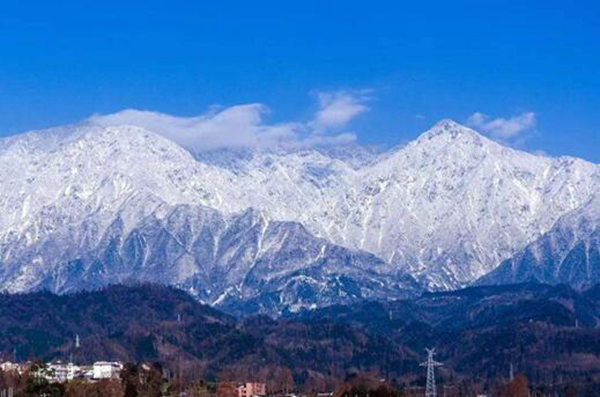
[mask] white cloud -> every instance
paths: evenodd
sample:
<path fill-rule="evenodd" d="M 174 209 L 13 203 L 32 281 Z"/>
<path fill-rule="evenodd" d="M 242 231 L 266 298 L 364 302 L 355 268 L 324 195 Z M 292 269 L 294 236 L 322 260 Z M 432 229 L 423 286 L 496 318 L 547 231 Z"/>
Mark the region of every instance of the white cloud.
<path fill-rule="evenodd" d="M 287 123 L 267 125 L 263 121 L 263 116 L 268 109 L 262 104 L 249 104 L 218 110 L 211 110 L 205 114 L 193 117 L 179 117 L 157 112 L 128 109 L 114 114 L 93 116 L 88 120 L 95 124 L 106 126 L 111 125 L 135 125 L 160 134 L 184 146 L 198 150 L 207 150 L 225 147 L 270 147 L 282 142 L 293 141 L 296 137 L 299 126 L 292 123 Z"/>
<path fill-rule="evenodd" d="M 343 145 L 354 141 L 357 137 L 352 133 L 338 131 L 349 123 L 353 117 L 369 109 L 362 103 L 366 100 L 364 96 L 358 96 L 342 91 L 333 93 L 318 93 L 319 108 L 312 121 L 304 122 L 286 122 L 270 124 L 265 121 L 265 116 L 270 112 L 267 106 L 257 103 L 221 108 L 214 107 L 204 114 L 198 116 L 188 117 L 175 116 L 157 112 L 130 109 L 107 115 L 94 115 L 86 121 L 101 126 L 122 125 L 135 125 L 160 134 L 186 147 L 199 151 L 226 148 L 246 147 L 250 148 L 301 147 Z"/>
<path fill-rule="evenodd" d="M 369 100 L 368 91 L 364 91 L 354 92 L 341 91 L 335 92 L 321 92 L 317 93 L 319 108 L 313 123 L 314 128 L 318 130 L 323 130 L 340 128 L 344 127 L 355 117 L 369 110 L 365 103 Z"/>
<path fill-rule="evenodd" d="M 522 134 L 535 128 L 537 122 L 535 113 L 531 112 L 525 112 L 519 115 L 508 118 L 498 118 L 492 119 L 487 115 L 480 112 L 476 112 L 467 119 L 467 124 L 499 139 L 508 140 L 516 138 Z"/>

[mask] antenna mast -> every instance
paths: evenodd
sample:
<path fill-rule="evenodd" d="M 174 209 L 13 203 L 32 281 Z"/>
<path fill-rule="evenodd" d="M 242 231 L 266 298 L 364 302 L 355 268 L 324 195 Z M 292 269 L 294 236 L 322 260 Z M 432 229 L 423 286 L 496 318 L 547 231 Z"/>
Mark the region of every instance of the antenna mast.
<path fill-rule="evenodd" d="M 434 360 L 435 348 L 426 348 L 428 355 L 427 361 L 419 365 L 422 366 L 427 367 L 427 377 L 425 397 L 437 397 L 437 392 L 435 380 L 435 367 L 443 365 L 441 363 Z"/>

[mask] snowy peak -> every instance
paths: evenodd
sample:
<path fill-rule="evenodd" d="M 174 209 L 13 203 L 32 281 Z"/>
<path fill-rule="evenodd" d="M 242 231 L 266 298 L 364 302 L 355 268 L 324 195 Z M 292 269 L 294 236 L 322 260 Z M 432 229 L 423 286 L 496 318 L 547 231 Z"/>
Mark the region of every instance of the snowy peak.
<path fill-rule="evenodd" d="M 426 168 L 432 168 L 431 172 L 450 167 L 472 167 L 477 165 L 484 159 L 497 160 L 511 156 L 528 156 L 528 154 L 503 147 L 497 143 L 481 135 L 475 131 L 450 120 L 443 120 L 411 142 L 407 145 L 381 157 L 374 167 L 375 173 L 379 172 L 388 173 L 397 167 L 403 167 L 410 163 L 413 167 Z"/>
<path fill-rule="evenodd" d="M 455 122 L 449 119 L 444 119 L 436 124 L 430 129 L 419 136 L 416 140 L 412 142 L 415 146 L 424 145 L 471 145 L 474 147 L 480 147 L 487 145 L 500 146 L 500 145 L 472 129 Z"/>
<path fill-rule="evenodd" d="M 481 137 L 481 135 L 475 131 L 454 121 L 451 119 L 443 119 L 438 122 L 429 130 L 420 135 L 421 137 L 429 139 L 433 138 L 433 137 L 445 135 L 451 138 L 456 138 L 463 135 L 468 135 L 477 137 Z"/>
<path fill-rule="evenodd" d="M 383 158 L 375 164 L 360 171 L 360 181 L 344 200 L 356 208 L 345 209 L 340 218 L 345 220 L 339 227 L 340 240 L 333 234 L 334 241 L 353 241 L 357 247 L 374 253 L 399 266 L 406 266 L 429 287 L 447 289 L 462 286 L 492 270 L 499 263 L 548 230 L 561 215 L 582 205 L 600 186 L 598 166 L 581 160 L 571 161 L 538 156 L 505 147 L 484 137 L 470 129 L 448 120 L 444 120 L 406 146 Z"/>

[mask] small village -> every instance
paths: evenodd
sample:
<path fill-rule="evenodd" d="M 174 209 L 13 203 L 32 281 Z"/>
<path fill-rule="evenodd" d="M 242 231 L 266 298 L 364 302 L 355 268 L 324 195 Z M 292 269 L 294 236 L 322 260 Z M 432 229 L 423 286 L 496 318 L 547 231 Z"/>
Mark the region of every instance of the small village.
<path fill-rule="evenodd" d="M 433 360 L 432 354 L 422 365 L 427 373 L 426 384 L 422 386 L 411 386 L 399 390 L 392 387 L 383 379 L 359 375 L 330 391 L 320 391 L 300 392 L 290 389 L 271 390 L 266 383 L 254 380 L 209 382 L 184 380 L 179 376 L 163 368 L 157 363 L 132 364 L 115 361 L 98 361 L 87 364 L 76 364 L 72 362 L 52 361 L 48 362 L 30 361 L 21 363 L 6 361 L 0 363 L 0 397 L 38 396 L 42 397 L 115 397 L 119 396 L 132 397 L 260 397 L 264 396 L 277 397 L 454 397 L 575 397 L 575 391 L 570 389 L 536 388 L 529 387 L 524 376 L 510 374 L 509 380 L 501 387 L 489 394 L 448 385 L 436 385 L 434 369 L 441 364 Z"/>
<path fill-rule="evenodd" d="M 124 365 L 120 362 L 97 361 L 89 365 L 77 365 L 71 362 L 65 363 L 58 361 L 46 363 L 44 367 L 38 367 L 38 376 L 42 377 L 51 383 L 61 383 L 78 379 L 91 382 L 107 379 L 119 379 Z M 4 372 L 15 372 L 19 374 L 23 374 L 31 370 L 34 363 L 30 362 L 22 363 L 15 363 L 7 361 L 0 364 L 0 369 Z"/>
<path fill-rule="evenodd" d="M 39 385 L 49 385 L 50 392 L 35 395 L 51 397 L 60 395 L 55 392 L 59 388 L 54 388 L 50 385 L 80 384 L 96 384 L 100 386 L 98 390 L 101 396 L 110 396 L 104 392 L 103 388 L 109 389 L 108 384 L 113 383 L 119 383 L 123 377 L 123 372 L 127 365 L 118 361 L 99 361 L 89 364 L 78 365 L 72 362 L 52 361 L 47 363 L 30 361 L 21 363 L 6 361 L 0 364 L 0 375 L 12 375 L 16 377 L 31 376 Z M 211 388 L 209 384 L 204 384 L 205 392 L 196 391 L 171 393 L 166 390 L 156 390 L 157 394 L 152 393 L 148 395 L 188 397 L 187 396 L 217 394 L 230 397 L 258 397 L 267 395 L 267 387 L 265 383 L 257 382 L 223 382 L 213 389 L 215 393 L 211 393 Z M 143 383 L 141 373 L 148 374 L 157 369 L 155 365 L 143 363 L 139 365 L 140 374 L 139 378 Z M 18 395 L 14 387 L 8 386 L 0 389 L 0 397 L 14 397 Z M 163 379 L 171 379 L 172 377 L 169 371 L 163 370 L 159 377 Z M 324 393 L 319 397 L 331 397 L 330 393 Z M 138 394 L 126 394 L 127 388 L 125 386 L 125 396 Z M 295 396 L 289 393 L 289 397 Z M 89 395 L 84 392 L 83 396 Z"/>

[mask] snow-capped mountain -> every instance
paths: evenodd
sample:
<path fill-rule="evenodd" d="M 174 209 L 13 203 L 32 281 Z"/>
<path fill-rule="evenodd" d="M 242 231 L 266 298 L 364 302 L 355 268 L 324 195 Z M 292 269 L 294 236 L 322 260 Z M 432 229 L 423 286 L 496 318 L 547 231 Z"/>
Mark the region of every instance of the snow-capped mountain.
<path fill-rule="evenodd" d="M 476 284 L 504 284 L 531 281 L 553 284 L 564 283 L 580 288 L 590 287 L 600 281 L 600 196 L 596 196 L 587 203 L 573 211 L 561 217 L 550 230 L 513 257 L 504 261 L 500 266 L 487 275 L 478 280 Z"/>
<path fill-rule="evenodd" d="M 381 161 L 361 171 L 360 181 L 349 190 L 344 200 L 351 205 L 337 206 L 336 227 L 328 230 L 333 241 L 373 252 L 389 262 L 408 268 L 410 272 L 421 279 L 431 288 L 451 289 L 462 286 L 487 273 L 502 261 L 549 229 L 561 215 L 582 205 L 600 188 L 600 167 L 582 160 L 566 157 L 555 159 L 535 155 L 505 147 L 451 121 L 443 121 L 400 150 L 386 155 Z"/>
<path fill-rule="evenodd" d="M 501 262 L 549 229 L 560 216 L 584 203 L 600 185 L 599 166 L 569 157 L 553 159 L 507 148 L 451 121 L 443 121 L 403 148 L 375 156 L 362 156 L 365 160 L 358 166 L 310 151 L 292 154 L 268 154 L 246 153 L 241 164 L 229 160 L 240 179 L 270 181 L 277 185 L 266 189 L 276 202 L 266 206 L 255 200 L 253 206 L 272 213 L 275 217 L 302 222 L 312 232 L 337 244 L 374 253 L 386 261 L 409 271 L 431 288 L 450 289 L 465 285 L 490 271 Z M 290 195 L 296 203 L 284 212 L 277 203 L 282 199 L 288 204 Z M 299 202 L 298 196 L 319 198 L 313 202 Z M 271 171 L 263 169 L 265 165 L 272 167 Z"/>
<path fill-rule="evenodd" d="M 452 289 L 475 281 L 549 230 L 559 218 L 587 202 L 600 186 L 600 166 L 572 158 L 548 158 L 506 148 L 453 121 L 444 120 L 404 147 L 383 153 L 357 146 L 333 149 L 275 150 L 266 151 L 230 150 L 196 154 L 155 133 L 133 126 L 100 127 L 89 124 L 28 133 L 0 141 L 0 286 L 13 292 L 44 287 L 62 291 L 129 279 L 155 279 L 192 288 L 203 301 L 222 303 L 236 298 L 259 305 L 273 303 L 272 292 L 278 292 L 287 306 L 325 303 L 350 294 L 350 289 L 330 287 L 344 280 L 357 285 L 363 296 L 370 287 L 374 296 L 401 294 L 397 288 L 411 290 L 406 271 L 418 278 L 427 288 Z M 249 217 L 255 220 L 239 228 L 234 240 L 222 240 L 234 224 Z M 325 300 L 297 299 L 306 283 Z M 180 222 L 170 230 L 172 218 Z"/>

